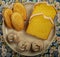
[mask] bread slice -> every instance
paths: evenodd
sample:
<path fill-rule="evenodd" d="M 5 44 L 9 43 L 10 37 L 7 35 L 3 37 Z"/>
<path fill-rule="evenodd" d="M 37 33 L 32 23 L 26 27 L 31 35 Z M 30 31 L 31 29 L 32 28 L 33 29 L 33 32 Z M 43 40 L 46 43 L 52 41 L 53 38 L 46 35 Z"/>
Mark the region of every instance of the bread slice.
<path fill-rule="evenodd" d="M 26 14 L 26 10 L 24 6 L 20 3 L 14 3 L 13 7 L 13 11 L 16 12 L 20 13 L 23 17 L 24 20 L 26 20 L 27 15 Z"/>
<path fill-rule="evenodd" d="M 19 13 L 15 12 L 14 12 L 11 17 L 12 24 L 14 28 L 18 31 L 22 30 L 23 28 L 24 30 L 24 21 L 22 17 Z"/>
<path fill-rule="evenodd" d="M 40 3 L 36 3 L 33 10 L 32 15 L 34 14 L 41 13 L 42 13 L 47 16 L 52 18 L 54 20 L 55 17 L 57 12 L 56 11 L 55 7 L 51 5 L 50 5 L 46 2 L 42 2 Z"/>
<path fill-rule="evenodd" d="M 26 33 L 30 34 L 31 35 L 38 37 L 36 38 L 44 39 L 48 39 L 48 37 L 51 31 L 54 26 L 53 23 L 52 23 L 50 18 L 45 16 L 42 14 L 36 14 L 38 15 L 33 15 L 30 19 L 29 24 L 27 28 Z"/>
<path fill-rule="evenodd" d="M 8 28 L 12 28 L 11 20 L 11 16 L 13 12 L 12 11 L 12 10 L 7 8 L 7 9 L 4 10 L 3 14 L 4 20 Z"/>

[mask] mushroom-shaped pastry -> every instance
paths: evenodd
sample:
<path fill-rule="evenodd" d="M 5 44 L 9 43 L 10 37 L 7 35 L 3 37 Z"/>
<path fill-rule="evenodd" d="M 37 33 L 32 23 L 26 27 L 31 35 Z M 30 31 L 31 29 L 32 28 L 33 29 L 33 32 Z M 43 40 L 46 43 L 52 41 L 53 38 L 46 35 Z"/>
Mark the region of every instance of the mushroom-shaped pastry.
<path fill-rule="evenodd" d="M 43 49 L 43 42 L 40 40 L 36 41 L 33 41 L 32 44 L 32 51 L 36 52 L 44 50 Z"/>
<path fill-rule="evenodd" d="M 17 47 L 18 47 L 19 52 L 22 52 L 29 51 L 31 47 L 31 43 L 27 41 L 21 41 L 19 42 Z"/>
<path fill-rule="evenodd" d="M 7 41 L 10 43 L 18 43 L 20 41 L 19 37 L 16 33 L 12 32 L 10 32 L 7 36 Z"/>

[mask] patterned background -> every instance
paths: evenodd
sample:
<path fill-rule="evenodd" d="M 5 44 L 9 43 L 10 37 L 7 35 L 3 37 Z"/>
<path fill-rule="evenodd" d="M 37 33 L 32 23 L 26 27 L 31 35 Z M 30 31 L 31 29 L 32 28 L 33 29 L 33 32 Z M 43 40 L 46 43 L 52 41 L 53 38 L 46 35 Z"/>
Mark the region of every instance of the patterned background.
<path fill-rule="evenodd" d="M 58 16 L 59 15 L 60 15 L 59 11 L 60 13 L 60 0 L 44 0 L 46 1 L 50 3 L 50 4 L 54 4 L 55 5 L 57 10 L 58 10 L 57 18 L 55 19 L 56 31 L 56 35 L 57 37 L 52 43 L 48 49 L 49 50 L 46 50 L 44 54 L 41 54 L 33 57 L 60 57 L 60 20 L 58 23 L 58 19 L 60 19 Z M 14 2 L 16 0 L 1 0 L 0 1 L 0 57 L 26 57 L 28 56 L 23 56 L 19 54 L 16 53 L 8 47 L 4 41 L 3 37 L 2 26 L 2 10 L 4 5 L 3 4 L 6 3 L 10 1 L 10 2 Z M 31 2 L 43 1 L 41 0 L 18 0 L 21 2 L 28 2 L 31 1 L 29 2 L 33 1 Z M 3 1 L 3 3 L 2 5 L 1 3 Z M 57 5 L 58 5 L 58 6 L 57 7 Z"/>

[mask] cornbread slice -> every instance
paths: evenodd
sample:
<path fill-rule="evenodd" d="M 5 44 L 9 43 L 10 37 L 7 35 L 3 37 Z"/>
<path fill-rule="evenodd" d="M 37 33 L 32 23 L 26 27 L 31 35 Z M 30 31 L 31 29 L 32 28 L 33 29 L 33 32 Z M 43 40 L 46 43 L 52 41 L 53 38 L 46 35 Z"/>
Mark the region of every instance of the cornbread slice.
<path fill-rule="evenodd" d="M 4 20 L 8 28 L 12 28 L 11 20 L 11 16 L 13 12 L 12 11 L 12 10 L 7 8 L 7 9 L 4 10 L 3 14 Z"/>
<path fill-rule="evenodd" d="M 13 11 L 16 12 L 20 13 L 23 17 L 23 18 L 25 21 L 27 16 L 25 7 L 20 3 L 14 3 L 13 7 Z"/>
<path fill-rule="evenodd" d="M 31 35 L 38 37 L 36 38 L 44 39 L 48 39 L 48 37 L 54 25 L 53 24 L 50 19 L 42 14 L 36 14 L 38 15 L 33 15 L 30 19 L 29 24 L 27 28 L 26 33 L 30 34 Z"/>
<path fill-rule="evenodd" d="M 46 2 L 45 3 L 41 2 L 42 3 L 37 3 L 34 7 L 32 14 L 33 16 L 33 14 L 42 13 L 47 16 L 52 18 L 54 20 L 55 17 L 57 12 L 56 13 L 56 8 L 55 10 L 54 6 L 50 5 Z"/>
<path fill-rule="evenodd" d="M 18 31 L 22 30 L 23 28 L 24 30 L 24 21 L 22 17 L 19 13 L 15 12 L 14 12 L 11 17 L 12 24 L 14 28 Z"/>

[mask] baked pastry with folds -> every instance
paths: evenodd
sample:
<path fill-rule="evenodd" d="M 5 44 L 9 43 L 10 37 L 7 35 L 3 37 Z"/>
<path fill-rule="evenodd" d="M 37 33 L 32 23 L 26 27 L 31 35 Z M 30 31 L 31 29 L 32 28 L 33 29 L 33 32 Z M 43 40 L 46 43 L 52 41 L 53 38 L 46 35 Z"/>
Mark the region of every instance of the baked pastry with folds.
<path fill-rule="evenodd" d="M 31 43 L 28 41 L 20 41 L 17 46 L 18 51 L 20 52 L 24 52 L 29 51 L 31 47 Z"/>
<path fill-rule="evenodd" d="M 20 41 L 19 37 L 15 32 L 11 32 L 9 33 L 8 33 L 7 37 L 7 41 L 10 43 L 19 43 Z"/>
<path fill-rule="evenodd" d="M 18 3 L 14 3 L 13 7 L 13 11 L 16 12 L 20 13 L 22 16 L 25 21 L 27 16 L 26 15 L 26 10 L 24 6 L 20 3 L 16 2 Z"/>
<path fill-rule="evenodd" d="M 31 17 L 29 21 L 29 24 L 27 28 L 26 33 L 30 34 L 31 35 L 35 36 L 40 39 L 48 39 L 48 37 L 51 31 L 54 26 L 53 24 L 53 20 L 50 18 L 42 14 L 38 14 L 31 16 Z"/>
<path fill-rule="evenodd" d="M 55 7 L 51 5 L 50 5 L 46 2 L 42 2 L 40 3 L 36 3 L 33 10 L 32 15 L 34 14 L 41 13 L 42 13 L 47 16 L 52 18 L 54 20 L 55 17 L 57 12 L 56 11 Z"/>
<path fill-rule="evenodd" d="M 19 31 L 23 29 L 24 29 L 24 21 L 21 15 L 22 14 L 20 14 L 16 12 L 14 12 L 11 17 L 12 24 L 14 28 L 18 31 Z"/>
<path fill-rule="evenodd" d="M 33 41 L 32 44 L 32 51 L 36 52 L 41 51 L 44 49 L 44 45 L 43 41 L 39 40 L 35 41 Z M 38 45 L 38 43 L 39 43 L 39 44 Z"/>
<path fill-rule="evenodd" d="M 13 12 L 12 11 L 12 10 L 7 8 L 7 9 L 4 10 L 3 14 L 4 20 L 8 28 L 12 28 L 11 20 L 11 16 Z"/>

